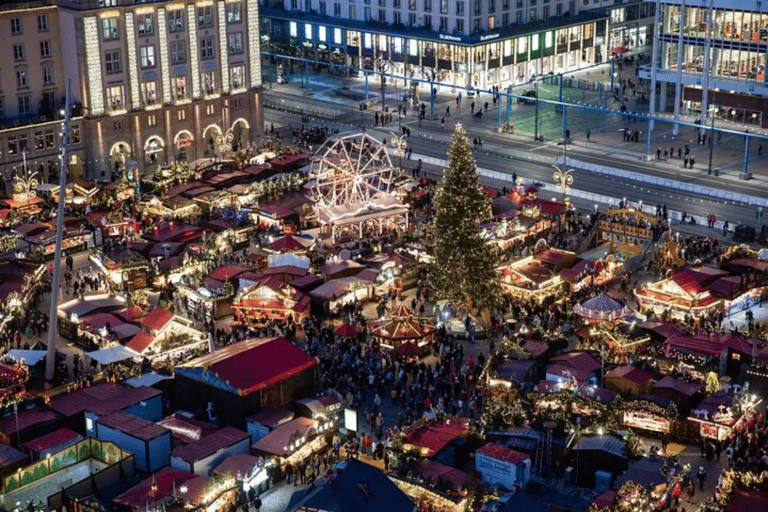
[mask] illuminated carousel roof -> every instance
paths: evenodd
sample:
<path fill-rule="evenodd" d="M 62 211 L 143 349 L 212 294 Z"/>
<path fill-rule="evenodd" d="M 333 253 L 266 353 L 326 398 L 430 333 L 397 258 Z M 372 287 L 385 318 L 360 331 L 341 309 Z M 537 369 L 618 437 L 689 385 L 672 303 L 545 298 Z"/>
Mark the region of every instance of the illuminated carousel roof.
<path fill-rule="evenodd" d="M 393 309 L 387 318 L 373 327 L 372 332 L 373 336 L 389 340 L 400 340 L 402 341 L 420 339 L 431 335 L 435 332 L 435 328 L 430 319 L 418 317 L 406 306 L 402 304 Z"/>
<path fill-rule="evenodd" d="M 632 312 L 628 307 L 613 299 L 604 292 L 594 297 L 586 300 L 580 304 L 577 304 L 573 309 L 575 313 L 589 320 L 598 321 L 612 321 L 629 316 Z"/>

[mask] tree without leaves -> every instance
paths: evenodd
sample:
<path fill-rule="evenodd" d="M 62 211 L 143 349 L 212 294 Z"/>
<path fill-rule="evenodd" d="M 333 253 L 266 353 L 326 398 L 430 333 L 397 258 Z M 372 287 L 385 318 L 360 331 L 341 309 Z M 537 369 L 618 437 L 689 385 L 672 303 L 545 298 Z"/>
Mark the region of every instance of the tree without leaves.
<path fill-rule="evenodd" d="M 441 184 L 434 200 L 436 211 L 434 219 L 434 261 L 430 270 L 430 284 L 438 299 L 445 299 L 466 310 L 487 308 L 496 305 L 500 295 L 500 284 L 498 272 L 498 257 L 481 233 L 480 222 L 491 217 L 491 202 L 481 189 L 476 170 L 477 166 L 472 157 L 466 132 L 458 123 L 448 153 L 448 164 Z"/>

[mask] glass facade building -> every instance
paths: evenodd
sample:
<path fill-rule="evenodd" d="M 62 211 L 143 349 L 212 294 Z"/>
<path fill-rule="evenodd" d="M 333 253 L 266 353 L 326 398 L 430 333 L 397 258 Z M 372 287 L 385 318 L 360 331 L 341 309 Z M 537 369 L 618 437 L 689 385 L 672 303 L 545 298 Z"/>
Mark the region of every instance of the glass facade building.
<path fill-rule="evenodd" d="M 730 0 L 710 0 L 703 2 L 693 2 L 664 0 L 661 4 L 657 56 L 656 61 L 641 69 L 640 78 L 656 79 L 662 89 L 660 110 L 672 110 L 677 118 L 682 114 L 697 115 L 704 125 L 713 115 L 717 118 L 745 124 L 768 127 L 768 84 L 765 73 L 768 43 L 768 6 L 760 1 Z M 668 90 L 669 85 L 675 88 L 674 94 Z M 666 98 L 674 98 L 671 106 Z"/>

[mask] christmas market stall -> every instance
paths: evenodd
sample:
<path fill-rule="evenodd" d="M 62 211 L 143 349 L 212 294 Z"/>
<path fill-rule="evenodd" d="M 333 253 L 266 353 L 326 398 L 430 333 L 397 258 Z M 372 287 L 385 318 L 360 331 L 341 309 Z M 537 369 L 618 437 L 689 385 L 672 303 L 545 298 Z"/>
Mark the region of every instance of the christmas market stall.
<path fill-rule="evenodd" d="M 179 219 L 188 219 L 197 215 L 200 213 L 200 208 L 196 202 L 181 196 L 165 197 L 155 196 L 139 204 L 145 215 L 151 215 L 162 218 Z"/>
<path fill-rule="evenodd" d="M 376 342 L 383 348 L 390 350 L 394 350 L 397 354 L 409 356 L 422 356 L 429 350 L 434 337 L 435 327 L 431 318 L 418 316 L 405 305 L 401 304 L 392 309 L 383 320 L 377 322 L 371 326 L 371 334 Z"/>
<path fill-rule="evenodd" d="M 83 180 L 78 178 L 72 182 L 68 183 L 65 188 L 65 204 L 73 206 L 82 206 L 82 208 L 93 203 L 95 196 L 99 193 L 101 189 L 96 183 Z M 52 198 L 56 201 L 58 201 L 60 187 L 56 184 L 50 191 Z"/>
<path fill-rule="evenodd" d="M 675 378 L 668 375 L 652 385 L 652 391 L 654 395 L 665 397 L 676 404 L 681 415 L 686 416 L 690 413 L 691 408 L 697 406 L 701 398 L 700 393 L 704 387 L 704 382 L 691 382 Z"/>
<path fill-rule="evenodd" d="M 116 290 L 124 289 L 133 290 L 144 288 L 152 281 L 151 277 L 154 272 L 148 260 L 139 253 L 129 248 L 107 251 L 94 250 L 90 254 L 89 258 L 104 275 L 109 282 L 114 285 Z"/>
<path fill-rule="evenodd" d="M 218 466 L 213 470 L 213 477 L 219 476 L 225 478 L 233 478 L 239 483 L 241 483 L 243 492 L 247 494 L 254 488 L 257 496 L 266 491 L 270 485 L 270 471 L 274 464 L 270 459 L 262 457 L 258 457 L 248 454 L 235 454 L 229 456 L 220 462 Z"/>
<path fill-rule="evenodd" d="M 574 253 L 558 249 L 544 249 L 505 266 L 500 269 L 502 280 L 503 289 L 513 297 L 524 299 L 537 299 L 541 301 L 548 297 L 557 295 L 563 288 L 563 282 L 559 275 L 562 270 L 572 267 L 576 263 L 577 257 Z"/>
<path fill-rule="evenodd" d="M 704 371 L 713 370 L 722 375 L 728 375 L 734 378 L 739 377 L 742 364 L 749 364 L 760 341 L 748 339 L 736 334 L 724 333 L 713 333 L 709 334 L 703 332 L 693 335 L 673 335 L 665 341 L 665 353 L 666 357 L 676 361 L 699 380 L 704 381 Z"/>
<path fill-rule="evenodd" d="M 432 413 L 428 413 L 422 418 L 416 421 L 403 431 L 402 445 L 405 452 L 415 449 L 421 457 L 432 459 L 451 467 L 461 466 L 461 462 L 468 457 L 468 448 L 466 439 L 469 434 L 468 419 L 449 416 L 439 417 Z"/>
<path fill-rule="evenodd" d="M 149 510 L 156 512 L 165 508 L 174 500 L 187 494 L 189 489 L 185 487 L 186 482 L 199 477 L 193 473 L 174 469 L 168 466 L 160 470 L 116 497 L 113 501 L 122 512 L 145 512 Z"/>
<path fill-rule="evenodd" d="M 714 296 L 697 280 L 695 275 L 687 269 L 682 269 L 668 278 L 636 288 L 634 292 L 641 310 L 645 312 L 653 311 L 657 317 L 683 319 L 689 314 L 697 318 L 708 315 L 711 311 L 722 310 L 722 300 Z"/>
<path fill-rule="evenodd" d="M 103 241 L 109 238 L 120 237 L 127 235 L 133 228 L 133 221 L 123 213 L 122 209 L 107 212 L 105 211 L 97 211 L 86 214 L 90 227 L 95 231 L 96 245 L 99 246 L 103 245 Z"/>
<path fill-rule="evenodd" d="M 488 443 L 475 452 L 475 469 L 482 474 L 482 480 L 491 485 L 499 485 L 508 490 L 514 491 L 517 487 L 523 489 L 531 478 L 532 464 L 531 457 L 527 454 L 504 447 L 494 443 Z"/>
<path fill-rule="evenodd" d="M 699 424 L 700 434 L 703 438 L 724 441 L 730 434 L 734 430 L 749 417 L 762 400 L 750 393 L 748 389 L 740 388 L 738 392 L 718 391 L 706 397 L 691 413 L 688 420 Z"/>
<path fill-rule="evenodd" d="M 290 317 L 295 322 L 299 322 L 309 315 L 309 304 L 312 298 L 274 277 L 263 276 L 258 282 L 236 294 L 232 304 L 235 321 L 246 323 L 260 323 L 265 319 L 273 319 L 284 320 Z"/>
<path fill-rule="evenodd" d="M 629 257 L 636 256 L 642 251 L 643 247 L 654 240 L 658 228 L 659 220 L 633 207 L 621 209 L 609 209 L 598 219 L 599 243 L 610 243 L 614 246 L 622 246 L 627 248 L 623 251 Z"/>
<path fill-rule="evenodd" d="M 324 306 L 327 311 L 333 311 L 339 309 L 344 305 L 350 303 L 367 301 L 372 296 L 372 282 L 355 276 L 330 280 L 311 291 L 309 295 Z"/>
<path fill-rule="evenodd" d="M 650 393 L 653 380 L 653 374 L 639 368 L 629 365 L 623 365 L 612 369 L 604 374 L 604 384 L 606 388 L 613 390 L 624 396 L 629 395 L 642 395 Z"/>
<path fill-rule="evenodd" d="M 182 410 L 196 410 L 203 403 L 211 402 L 222 425 L 246 426 L 246 418 L 263 409 L 272 409 L 287 405 L 295 400 L 316 394 L 318 390 L 317 361 L 283 338 L 268 339 L 248 339 L 216 350 L 176 367 L 175 378 L 177 405 Z"/>
<path fill-rule="evenodd" d="M 54 258 L 55 242 L 55 230 L 49 230 L 34 236 L 24 237 L 23 241 L 27 244 L 29 253 L 29 258 L 38 261 L 49 261 Z M 90 247 L 94 244 L 93 234 L 91 231 L 75 229 L 65 229 L 63 233 L 62 248 L 63 255 L 80 252 Z"/>
<path fill-rule="evenodd" d="M 138 324 L 143 330 L 132 338 L 126 347 L 149 358 L 153 363 L 169 359 L 177 361 L 182 354 L 194 353 L 208 345 L 208 335 L 196 329 L 193 321 L 160 308 L 155 308 L 140 320 Z"/>
<path fill-rule="evenodd" d="M 648 431 L 666 434 L 670 432 L 671 423 L 678 420 L 678 412 L 676 404 L 661 396 L 646 396 L 630 400 L 624 403 L 621 419 L 622 425 L 643 430 Z"/>
<path fill-rule="evenodd" d="M 597 473 L 603 471 L 613 475 L 623 472 L 628 466 L 628 455 L 625 441 L 611 434 L 581 435 L 577 432 L 573 435 L 576 441 L 572 448 L 577 468 L 578 484 L 587 487 L 591 487 L 595 485 Z"/>
<path fill-rule="evenodd" d="M 121 296 L 114 296 L 106 293 L 85 295 L 84 300 L 76 298 L 63 302 L 58 305 L 58 326 L 59 334 L 66 339 L 77 342 L 83 342 L 83 335 L 80 329 L 81 318 L 83 318 L 101 313 L 112 314 L 118 311 L 126 309 L 126 299 Z M 88 349 L 93 348 L 91 345 L 91 340 L 88 340 Z"/>
<path fill-rule="evenodd" d="M 20 318 L 24 310 L 28 308 L 36 295 L 48 279 L 48 273 L 44 264 L 38 264 L 22 261 L 0 260 L 0 333 L 4 330 L 11 320 Z"/>
<path fill-rule="evenodd" d="M 278 426 L 251 446 L 252 453 L 259 456 L 271 458 L 279 466 L 284 467 L 288 464 L 294 465 L 309 458 L 314 454 L 323 450 L 326 445 L 325 436 L 321 433 L 325 431 L 330 432 L 333 427 L 331 423 L 320 423 L 316 420 L 304 417 L 299 417 Z"/>
<path fill-rule="evenodd" d="M 175 448 L 171 454 L 170 467 L 180 470 L 192 472 L 201 475 L 208 475 L 216 466 L 219 461 L 228 456 L 238 454 L 245 454 L 249 452 L 250 438 L 246 432 L 230 426 L 226 426 L 197 441 Z"/>

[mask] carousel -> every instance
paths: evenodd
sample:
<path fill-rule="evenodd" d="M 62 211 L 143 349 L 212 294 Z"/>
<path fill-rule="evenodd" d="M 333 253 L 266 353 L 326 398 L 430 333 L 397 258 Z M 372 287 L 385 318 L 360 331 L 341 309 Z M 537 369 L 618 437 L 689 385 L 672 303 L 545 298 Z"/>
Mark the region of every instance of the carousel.
<path fill-rule="evenodd" d="M 609 360 L 616 362 L 621 362 L 628 351 L 633 347 L 651 340 L 649 336 L 637 336 L 626 321 L 632 316 L 632 311 L 629 307 L 614 299 L 605 293 L 601 293 L 574 306 L 573 311 L 592 326 L 585 329 L 579 330 L 583 340 L 579 347 L 583 349 L 605 347 L 609 353 L 603 355 Z"/>
<path fill-rule="evenodd" d="M 631 311 L 627 306 L 622 304 L 604 293 L 598 295 L 572 307 L 574 312 L 586 320 L 592 323 L 605 323 L 612 324 L 631 315 Z"/>
<path fill-rule="evenodd" d="M 394 308 L 385 319 L 373 325 L 371 332 L 374 339 L 382 348 L 393 350 L 398 354 L 405 357 L 417 358 L 425 353 L 429 348 L 434 337 L 435 327 L 431 319 L 415 315 L 406 305 L 402 304 Z"/>

